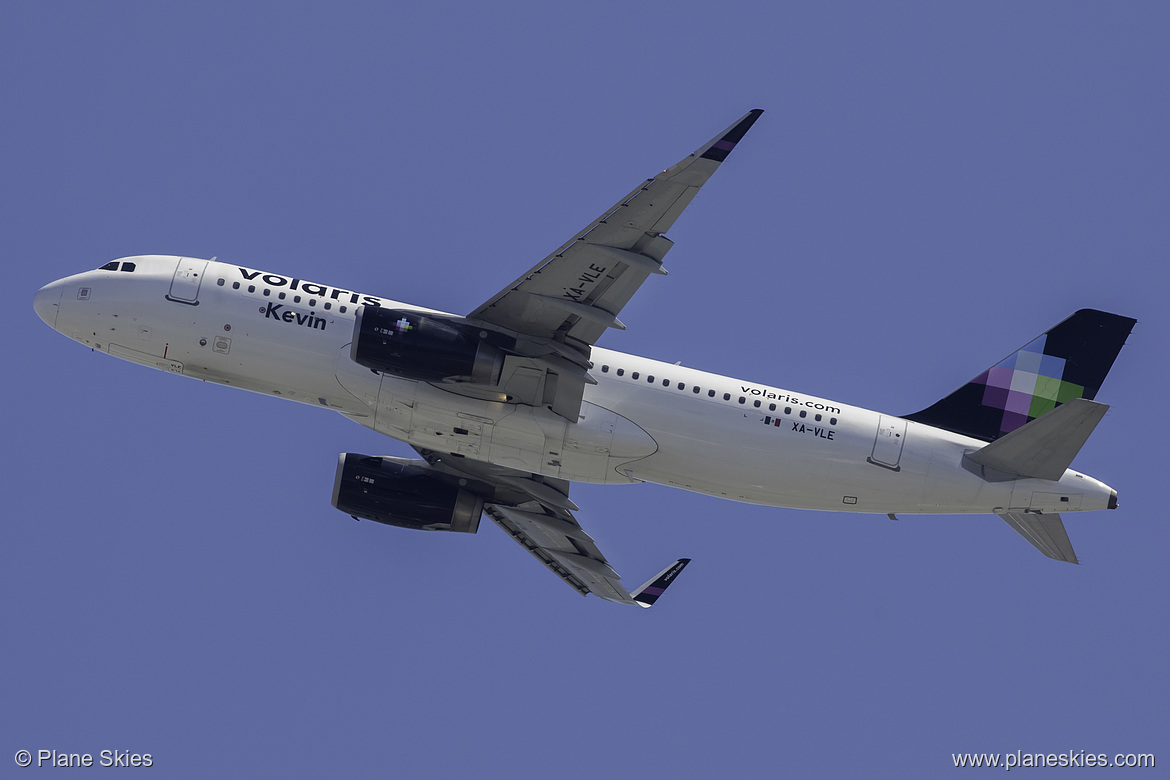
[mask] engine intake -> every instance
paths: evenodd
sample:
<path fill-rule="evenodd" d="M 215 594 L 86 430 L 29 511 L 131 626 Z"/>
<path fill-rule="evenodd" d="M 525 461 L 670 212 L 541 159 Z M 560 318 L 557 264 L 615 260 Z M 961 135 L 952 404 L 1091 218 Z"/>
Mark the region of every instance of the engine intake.
<path fill-rule="evenodd" d="M 332 506 L 355 517 L 394 526 L 427 530 L 473 533 L 477 531 L 483 508 L 483 498 L 439 476 L 424 461 L 343 453 L 339 457 L 332 499 Z"/>
<path fill-rule="evenodd" d="M 374 370 L 421 381 L 463 380 L 478 384 L 495 384 L 499 378 L 504 356 L 502 349 L 514 346 L 515 340 L 501 334 L 451 319 L 411 311 L 362 305 L 357 311 L 350 357 L 360 365 Z"/>

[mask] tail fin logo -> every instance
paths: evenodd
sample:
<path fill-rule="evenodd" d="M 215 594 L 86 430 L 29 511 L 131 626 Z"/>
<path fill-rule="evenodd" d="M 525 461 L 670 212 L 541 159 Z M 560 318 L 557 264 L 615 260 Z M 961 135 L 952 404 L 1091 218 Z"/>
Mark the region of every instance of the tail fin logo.
<path fill-rule="evenodd" d="M 1090 309 L 1082 309 L 932 406 L 905 418 L 910 420 L 991 442 L 1077 397 L 1093 400 L 1136 321 L 1132 318 Z"/>
<path fill-rule="evenodd" d="M 984 386 L 982 404 L 1003 412 L 999 433 L 1005 434 L 1050 411 L 1071 399 L 1084 397 L 1085 386 L 1063 380 L 1067 359 L 1047 354 L 1043 352 L 1048 334 L 1044 334 L 1010 357 L 973 380 L 973 384 Z"/>

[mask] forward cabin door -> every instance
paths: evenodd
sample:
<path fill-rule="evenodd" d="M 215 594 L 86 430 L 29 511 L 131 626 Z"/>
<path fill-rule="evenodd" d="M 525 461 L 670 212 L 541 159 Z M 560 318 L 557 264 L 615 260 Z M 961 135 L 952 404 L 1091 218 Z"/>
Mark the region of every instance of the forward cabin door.
<path fill-rule="evenodd" d="M 178 262 L 167 299 L 172 301 L 194 305 L 198 305 L 198 295 L 205 269 L 208 261 L 188 258 L 180 258 Z"/>

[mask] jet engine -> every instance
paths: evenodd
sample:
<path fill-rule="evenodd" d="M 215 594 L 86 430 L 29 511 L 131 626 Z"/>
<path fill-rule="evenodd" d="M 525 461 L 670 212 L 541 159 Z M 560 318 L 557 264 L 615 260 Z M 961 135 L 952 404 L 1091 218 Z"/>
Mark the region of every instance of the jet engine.
<path fill-rule="evenodd" d="M 367 519 L 389 525 L 416 529 L 473 533 L 477 531 L 483 507 L 483 499 L 450 479 L 439 475 L 424 461 L 343 453 L 339 457 L 332 499 L 333 506 L 357 519 Z"/>
<path fill-rule="evenodd" d="M 514 346 L 515 340 L 496 332 L 486 330 L 458 320 L 411 311 L 368 306 L 358 308 L 351 347 L 351 358 L 358 364 L 373 370 L 420 381 L 433 382 L 459 378 L 477 384 L 495 384 L 499 378 L 504 356 L 502 349 Z"/>

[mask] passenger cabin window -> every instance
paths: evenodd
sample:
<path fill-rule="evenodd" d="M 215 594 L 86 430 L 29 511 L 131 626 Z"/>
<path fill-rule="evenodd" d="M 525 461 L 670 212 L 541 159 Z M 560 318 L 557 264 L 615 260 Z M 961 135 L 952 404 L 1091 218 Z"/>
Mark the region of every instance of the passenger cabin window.
<path fill-rule="evenodd" d="M 601 371 L 602 369 L 602 373 L 608 373 L 609 369 L 609 365 L 603 365 Z"/>
<path fill-rule="evenodd" d="M 639 375 L 640 376 L 639 372 L 633 372 L 632 371 L 631 378 L 635 380 L 639 379 Z"/>
<path fill-rule="evenodd" d="M 217 286 L 221 286 L 221 287 L 225 285 L 225 279 L 221 278 L 217 279 Z"/>
<path fill-rule="evenodd" d="M 713 398 L 716 394 L 716 390 L 712 389 L 708 391 L 708 396 Z"/>
<path fill-rule="evenodd" d="M 724 393 L 723 396 L 723 400 L 728 401 L 731 397 L 729 393 Z"/>
<path fill-rule="evenodd" d="M 624 368 L 618 368 L 616 371 L 616 375 L 620 377 L 624 375 Z"/>
<path fill-rule="evenodd" d="M 238 282 L 233 282 L 232 288 L 237 290 L 240 289 L 240 283 Z"/>

